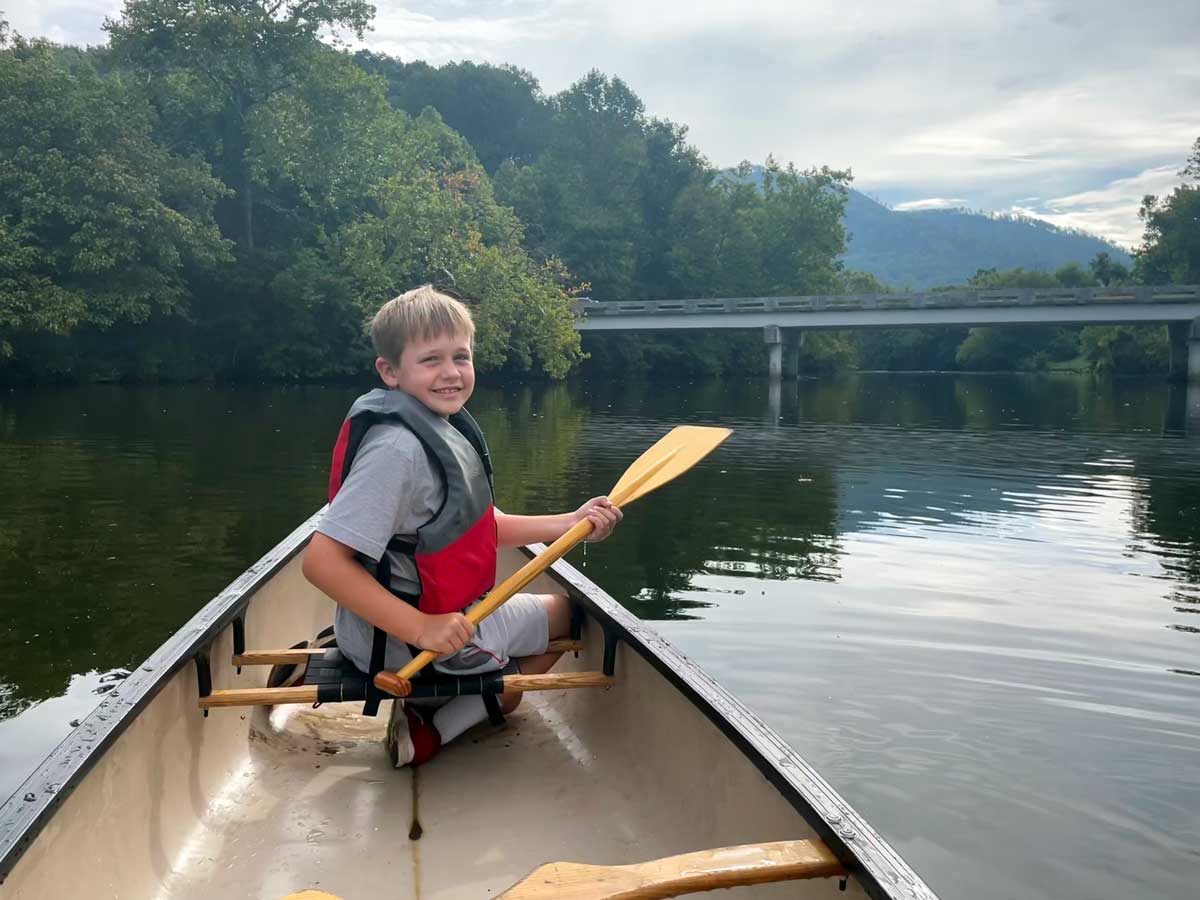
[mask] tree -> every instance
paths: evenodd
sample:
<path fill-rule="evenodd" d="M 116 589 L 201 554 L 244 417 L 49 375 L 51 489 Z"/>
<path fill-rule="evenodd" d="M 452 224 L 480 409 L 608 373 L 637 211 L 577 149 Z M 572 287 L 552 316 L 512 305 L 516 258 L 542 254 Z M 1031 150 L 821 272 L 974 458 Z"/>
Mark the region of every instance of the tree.
<path fill-rule="evenodd" d="M 1138 213 L 1145 226 L 1142 244 L 1135 252 L 1135 275 L 1142 284 L 1200 284 L 1200 169 L 1200 138 L 1197 138 L 1188 161 L 1179 175 L 1186 181 L 1164 199 L 1147 194 Z"/>
<path fill-rule="evenodd" d="M 681 287 L 672 278 L 670 252 L 676 236 L 671 227 L 671 219 L 677 199 L 691 187 L 707 188 L 713 179 L 709 164 L 694 147 L 687 143 L 688 128 L 663 119 L 651 118 L 643 129 L 646 165 L 640 173 L 638 189 L 641 199 L 642 237 L 638 244 L 634 278 L 640 296 L 650 299 L 663 299 L 680 296 Z"/>
<path fill-rule="evenodd" d="M 1130 270 L 1125 266 L 1113 261 L 1107 252 L 1100 252 L 1089 262 L 1089 270 L 1093 278 L 1105 286 L 1119 286 L 1127 282 L 1130 277 Z"/>
<path fill-rule="evenodd" d="M 841 220 L 848 192 L 849 173 L 822 168 L 802 171 L 769 158 L 762 168 L 746 163 L 709 183 L 696 181 L 679 194 L 669 229 L 674 238 L 670 253 L 674 282 L 685 296 L 762 296 L 840 292 L 842 284 L 839 257 L 845 248 L 845 231 Z"/>
<path fill-rule="evenodd" d="M 407 287 L 451 274 L 458 290 L 471 299 L 477 324 L 476 359 L 482 369 L 506 367 L 519 371 L 542 370 L 554 377 L 563 377 L 580 358 L 579 337 L 573 326 L 568 296 L 569 275 L 557 260 L 537 264 L 521 249 L 522 228 L 511 211 L 497 203 L 485 172 L 474 160 L 467 145 L 444 125 L 435 111 L 429 110 L 394 138 L 406 165 L 374 188 L 372 207 L 338 232 L 330 242 L 331 259 L 336 262 L 364 318 L 386 298 Z"/>
<path fill-rule="evenodd" d="M 374 13 L 374 7 L 361 0 L 126 0 L 121 18 L 104 22 L 114 56 L 119 65 L 157 77 L 162 88 L 159 104 L 173 114 L 176 140 L 190 149 L 200 150 L 214 165 L 221 179 L 234 190 L 237 211 L 227 210 L 221 225 L 247 249 L 255 248 L 255 174 L 254 167 L 256 120 L 267 105 L 306 78 L 321 46 L 321 29 L 348 29 L 361 39 Z"/>
<path fill-rule="evenodd" d="M 191 296 L 188 276 L 228 259 L 228 251 L 213 221 L 213 209 L 224 190 L 200 163 L 172 155 L 152 141 L 155 114 L 138 89 L 121 76 L 101 77 L 84 64 L 71 73 L 57 66 L 52 45 L 15 38 L 0 50 L 0 183 L 0 356 L 14 353 L 14 341 L 23 335 L 68 334 L 82 326 L 101 329 L 186 313 Z"/>
<path fill-rule="evenodd" d="M 553 98 L 554 124 L 546 150 L 533 166 L 502 165 L 496 175 L 496 191 L 503 202 L 511 205 L 528 228 L 527 235 L 532 249 L 544 258 L 559 257 L 601 298 L 629 298 L 640 293 L 636 280 L 639 247 L 644 236 L 641 189 L 647 164 L 646 123 L 642 101 L 620 78 L 608 78 L 595 70 Z"/>
<path fill-rule="evenodd" d="M 1079 331 L 1079 355 L 1086 361 L 1093 372 L 1104 374 L 1165 372 L 1168 367 L 1170 353 L 1165 326 L 1134 325 L 1111 326 L 1086 326 Z"/>
<path fill-rule="evenodd" d="M 972 327 L 954 355 L 957 363 L 963 369 L 979 371 L 1043 369 L 1051 362 L 1072 359 L 1076 354 L 1075 330 L 1056 327 L 1016 326 Z M 1049 288 L 1063 286 L 1075 286 L 1090 282 L 1090 276 L 1077 264 L 1069 264 L 1059 268 L 1055 275 L 1021 269 L 1005 270 L 990 269 L 980 270 L 968 282 L 969 289 L 992 290 L 1012 288 Z"/>
<path fill-rule="evenodd" d="M 382 54 L 359 51 L 353 60 L 366 71 L 386 79 L 388 103 L 416 117 L 427 107 L 434 107 L 450 127 L 467 139 L 487 172 L 494 175 L 502 163 L 509 162 L 519 166 L 535 163 L 549 140 L 554 112 L 532 73 L 516 67 L 463 62 L 434 67 L 420 61 L 405 63 Z"/>
<path fill-rule="evenodd" d="M 1054 279 L 1060 287 L 1071 288 L 1094 287 L 1098 281 L 1090 270 L 1084 270 L 1080 263 L 1073 262 L 1064 265 L 1055 270 Z"/>

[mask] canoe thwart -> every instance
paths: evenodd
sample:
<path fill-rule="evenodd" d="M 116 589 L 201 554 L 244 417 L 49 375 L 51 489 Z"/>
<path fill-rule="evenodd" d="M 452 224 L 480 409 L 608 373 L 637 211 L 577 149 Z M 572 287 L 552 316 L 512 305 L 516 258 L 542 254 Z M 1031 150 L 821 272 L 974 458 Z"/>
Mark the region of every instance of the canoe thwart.
<path fill-rule="evenodd" d="M 239 667 L 243 666 L 266 665 L 293 664 L 307 662 L 312 656 L 319 656 L 325 654 L 325 648 L 311 648 L 274 650 L 264 651 L 249 651 L 239 654 L 235 654 L 232 658 L 232 664 Z"/>
<path fill-rule="evenodd" d="M 322 891 L 310 889 L 287 895 L 278 900 L 342 900 L 339 897 Z"/>
<path fill-rule="evenodd" d="M 420 699 L 466 695 L 493 695 L 508 692 L 522 692 L 584 688 L 611 687 L 616 679 L 601 672 L 575 672 L 532 675 L 505 675 L 496 672 L 483 675 L 418 679 L 413 684 L 411 699 Z M 316 703 L 357 701 L 365 699 L 365 675 L 356 679 L 346 679 L 336 682 L 287 687 L 214 690 L 198 699 L 201 709 L 240 706 L 264 706 L 297 703 Z"/>
<path fill-rule="evenodd" d="M 501 894 L 500 900 L 646 900 L 763 883 L 845 875 L 845 869 L 826 845 L 814 839 L 743 845 L 693 852 L 630 865 L 603 866 L 564 862 L 549 863 L 538 868 L 527 877 Z"/>

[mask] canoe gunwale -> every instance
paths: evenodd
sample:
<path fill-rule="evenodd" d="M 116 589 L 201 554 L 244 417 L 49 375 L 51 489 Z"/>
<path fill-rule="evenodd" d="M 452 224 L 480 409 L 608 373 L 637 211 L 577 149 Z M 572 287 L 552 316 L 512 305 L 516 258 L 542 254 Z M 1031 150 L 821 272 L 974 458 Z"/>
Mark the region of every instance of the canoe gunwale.
<path fill-rule="evenodd" d="M 759 717 L 649 625 L 640 620 L 570 564 L 560 559 L 550 568 L 559 581 L 571 587 L 571 593 L 603 627 L 611 629 L 710 720 L 748 758 L 816 832 L 873 900 L 937 900 L 936 895 L 903 859 L 829 783 Z M 533 557 L 545 545 L 533 544 L 520 550 Z M 615 674 L 620 677 L 619 659 Z"/>
<path fill-rule="evenodd" d="M 47 757 L 0 807 L 0 885 L 5 881 L 22 856 L 59 807 L 110 747 L 179 670 L 192 663 L 246 607 L 254 593 L 270 580 L 306 546 L 325 507 L 321 508 L 236 578 L 116 686 Z"/>

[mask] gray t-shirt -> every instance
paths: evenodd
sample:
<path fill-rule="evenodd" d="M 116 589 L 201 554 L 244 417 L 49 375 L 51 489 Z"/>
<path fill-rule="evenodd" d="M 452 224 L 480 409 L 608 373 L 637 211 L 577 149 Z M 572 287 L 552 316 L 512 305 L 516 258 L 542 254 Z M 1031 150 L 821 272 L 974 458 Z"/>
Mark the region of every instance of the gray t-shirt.
<path fill-rule="evenodd" d="M 414 432 L 399 424 L 383 423 L 372 426 L 364 436 L 345 480 L 315 530 L 355 550 L 363 563 L 372 571 L 386 553 L 390 566 L 392 590 L 416 594 L 420 587 L 414 560 L 409 556 L 386 549 L 393 536 L 415 541 L 418 528 L 428 522 L 441 507 L 445 492 L 442 474 L 436 470 Z M 369 665 L 374 626 L 339 604 L 334 622 L 340 650 L 362 669 Z M 457 454 L 478 457 L 471 445 L 450 425 L 448 439 L 462 442 L 452 444 Z"/>
<path fill-rule="evenodd" d="M 436 472 L 416 434 L 401 424 L 383 423 L 372 426 L 363 438 L 348 474 L 317 527 L 318 531 L 355 550 L 371 570 L 386 554 L 391 566 L 391 587 L 397 591 L 417 593 L 420 587 L 412 557 L 385 549 L 393 536 L 415 541 L 417 530 L 434 516 L 442 503 L 445 491 L 440 473 Z"/>

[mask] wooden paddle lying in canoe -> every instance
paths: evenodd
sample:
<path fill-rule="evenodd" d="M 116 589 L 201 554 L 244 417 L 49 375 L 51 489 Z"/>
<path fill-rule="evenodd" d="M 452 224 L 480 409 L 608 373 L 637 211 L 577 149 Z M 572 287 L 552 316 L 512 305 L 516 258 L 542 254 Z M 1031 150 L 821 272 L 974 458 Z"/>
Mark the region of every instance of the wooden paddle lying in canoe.
<path fill-rule="evenodd" d="M 608 496 L 614 506 L 623 507 L 682 474 L 711 452 L 732 433 L 730 429 L 699 426 L 678 426 L 647 450 L 627 469 Z M 532 581 L 546 569 L 591 533 L 593 526 L 589 520 L 583 519 L 515 573 L 491 591 L 486 598 L 466 615 L 475 626 Z M 374 683 L 377 688 L 397 697 L 407 697 L 411 691 L 411 679 L 438 656 L 433 651 L 424 651 L 396 673 L 384 671 L 375 674 Z"/>
<path fill-rule="evenodd" d="M 498 900 L 650 900 L 725 888 L 807 878 L 829 877 L 846 874 L 842 865 L 825 845 L 817 841 L 794 840 L 760 844 L 744 845 L 684 854 L 632 865 L 602 866 L 562 862 L 545 864 L 500 895 Z"/>

